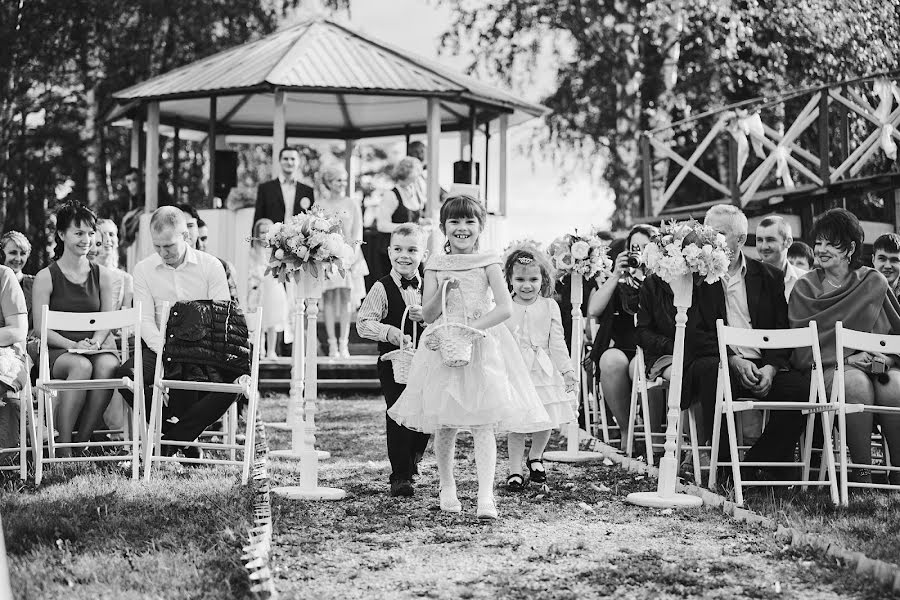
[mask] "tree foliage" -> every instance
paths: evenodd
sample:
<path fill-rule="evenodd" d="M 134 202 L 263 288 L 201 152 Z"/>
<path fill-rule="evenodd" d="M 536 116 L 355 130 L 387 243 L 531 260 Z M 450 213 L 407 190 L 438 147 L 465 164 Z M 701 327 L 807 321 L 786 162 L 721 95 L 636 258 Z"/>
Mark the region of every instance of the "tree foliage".
<path fill-rule="evenodd" d="M 484 0 L 445 0 L 452 8 L 455 20 L 442 41 L 449 50 L 471 49 L 475 56 L 471 70 L 491 73 L 520 88 L 526 85 L 542 57 L 552 50 L 557 68 L 556 87 L 542 102 L 552 110 L 546 121 L 545 149 L 562 148 L 578 157 L 575 168 L 601 174 L 616 194 L 615 226 L 627 225 L 639 205 L 640 187 L 637 135 L 643 130 L 663 127 L 673 121 L 748 98 L 774 95 L 788 90 L 900 68 L 900 0 Z"/>

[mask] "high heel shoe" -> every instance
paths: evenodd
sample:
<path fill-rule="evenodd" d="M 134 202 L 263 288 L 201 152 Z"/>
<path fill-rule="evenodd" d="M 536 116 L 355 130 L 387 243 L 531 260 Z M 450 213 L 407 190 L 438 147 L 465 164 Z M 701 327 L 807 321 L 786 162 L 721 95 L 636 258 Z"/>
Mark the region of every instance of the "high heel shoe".
<path fill-rule="evenodd" d="M 498 519 L 498 512 L 494 498 L 492 497 L 484 500 L 479 499 L 477 507 L 477 518 L 484 520 L 493 520 Z"/>
<path fill-rule="evenodd" d="M 447 512 L 457 513 L 461 512 L 462 507 L 457 495 L 456 486 L 442 488 L 439 495 L 440 499 L 440 510 Z"/>

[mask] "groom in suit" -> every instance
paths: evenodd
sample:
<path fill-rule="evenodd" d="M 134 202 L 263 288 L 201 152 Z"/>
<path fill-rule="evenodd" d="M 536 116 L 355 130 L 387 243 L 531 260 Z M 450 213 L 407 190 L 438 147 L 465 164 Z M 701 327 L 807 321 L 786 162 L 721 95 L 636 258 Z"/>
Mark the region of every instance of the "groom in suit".
<path fill-rule="evenodd" d="M 253 221 L 254 225 L 259 219 L 266 218 L 276 222 L 284 222 L 286 217 L 307 212 L 314 202 L 314 193 L 313 188 L 299 182 L 303 159 L 301 153 L 294 147 L 284 147 L 279 154 L 281 174 L 278 178 L 262 183 L 258 188 L 257 197 Z"/>

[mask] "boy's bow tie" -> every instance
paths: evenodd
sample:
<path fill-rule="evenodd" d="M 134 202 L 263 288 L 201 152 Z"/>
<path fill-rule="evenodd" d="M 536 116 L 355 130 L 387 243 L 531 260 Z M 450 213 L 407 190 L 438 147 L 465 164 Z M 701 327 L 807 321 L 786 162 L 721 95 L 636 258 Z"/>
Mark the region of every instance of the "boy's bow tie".
<path fill-rule="evenodd" d="M 409 279 L 400 277 L 401 288 L 404 289 L 411 287 L 418 288 L 418 280 L 415 278 L 411 278 Z"/>

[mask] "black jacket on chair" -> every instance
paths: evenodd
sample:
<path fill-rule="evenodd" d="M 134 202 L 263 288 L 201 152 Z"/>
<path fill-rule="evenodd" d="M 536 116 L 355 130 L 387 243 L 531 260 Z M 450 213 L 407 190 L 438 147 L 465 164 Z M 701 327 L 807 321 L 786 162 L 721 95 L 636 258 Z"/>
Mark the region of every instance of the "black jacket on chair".
<path fill-rule="evenodd" d="M 259 219 L 266 218 L 276 223 L 285 221 L 285 214 L 286 206 L 282 191 L 280 179 L 274 179 L 261 183 L 258 188 L 253 223 L 255 224 Z M 300 206 L 302 198 L 308 198 L 311 207 L 315 200 L 313 188 L 298 182 L 295 185 L 295 195 L 292 216 L 303 213 L 308 211 Z"/>
<path fill-rule="evenodd" d="M 250 350 L 249 335 L 245 317 L 235 303 L 228 301 L 199 300 L 176 303 L 171 309 L 166 330 L 166 338 L 163 352 L 164 378 L 191 381 L 202 381 L 230 383 L 240 376 L 250 372 Z"/>

